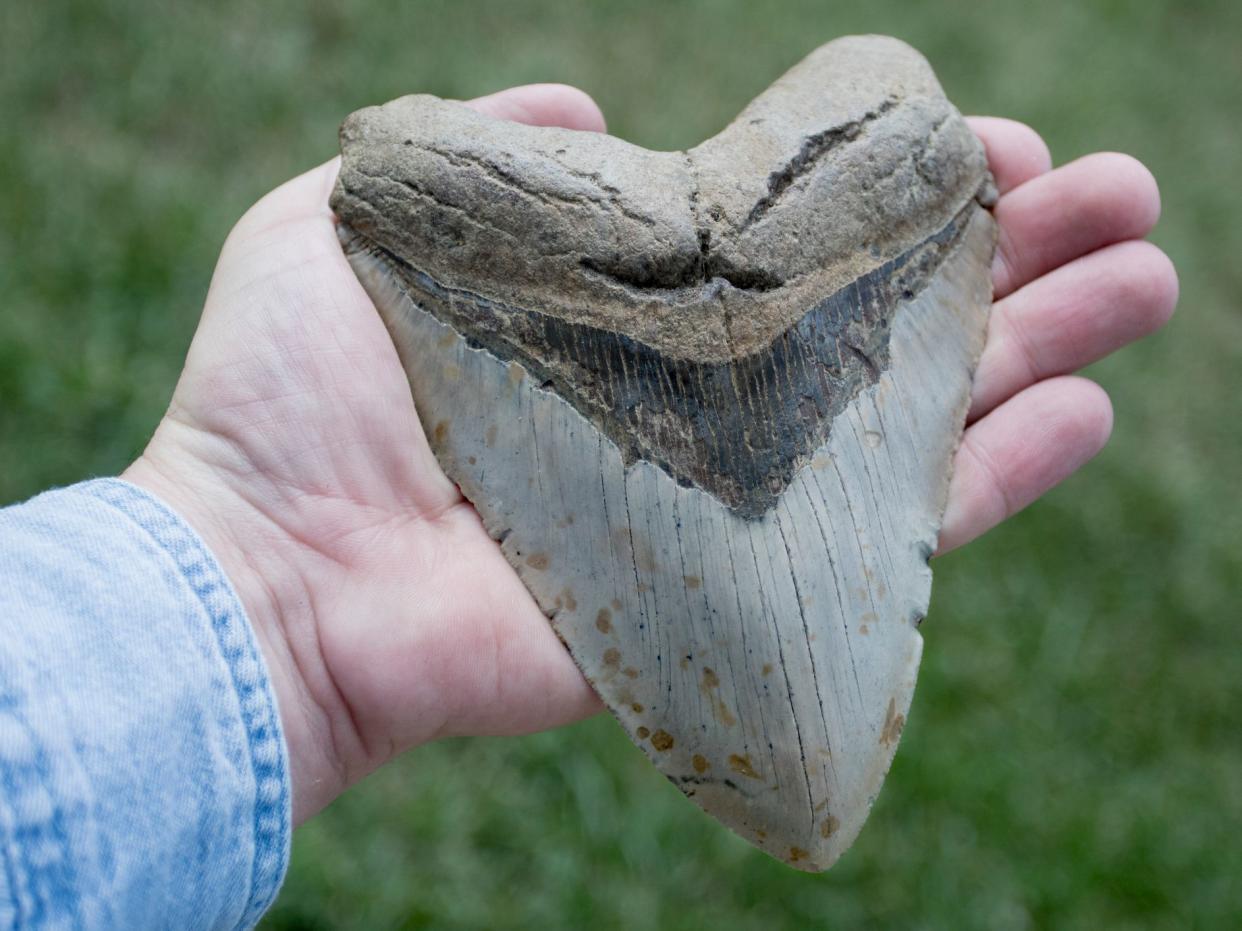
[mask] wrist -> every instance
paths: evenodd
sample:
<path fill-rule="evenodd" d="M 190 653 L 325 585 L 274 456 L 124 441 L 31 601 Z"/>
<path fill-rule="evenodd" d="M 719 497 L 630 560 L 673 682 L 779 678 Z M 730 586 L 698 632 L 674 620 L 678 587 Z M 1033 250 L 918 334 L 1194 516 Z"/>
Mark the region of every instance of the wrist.
<path fill-rule="evenodd" d="M 315 594 L 290 551 L 296 544 L 228 477 L 230 471 L 185 450 L 194 428 L 165 419 L 148 448 L 120 477 L 161 499 L 197 532 L 220 564 L 242 604 L 265 661 L 277 702 L 289 758 L 295 826 L 315 814 L 370 768 L 346 706 L 334 686 L 318 645 Z"/>

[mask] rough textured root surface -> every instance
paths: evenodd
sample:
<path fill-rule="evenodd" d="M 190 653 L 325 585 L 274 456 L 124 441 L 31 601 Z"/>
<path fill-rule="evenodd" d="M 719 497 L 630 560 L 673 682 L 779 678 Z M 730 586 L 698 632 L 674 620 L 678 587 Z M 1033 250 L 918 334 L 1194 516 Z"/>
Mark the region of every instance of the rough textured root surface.
<path fill-rule="evenodd" d="M 474 505 L 586 674 L 632 737 L 664 773 L 703 808 L 765 851 L 803 869 L 825 869 L 856 837 L 892 759 L 914 689 L 937 530 L 990 304 L 991 186 L 981 147 L 941 92 L 923 58 L 896 40 L 868 37 L 831 42 L 784 76 L 719 135 L 686 153 L 652 153 L 602 135 L 500 123 L 430 97 L 406 98 L 352 115 L 342 130 L 343 168 L 334 200 L 346 252 L 393 334 L 436 457 Z"/>

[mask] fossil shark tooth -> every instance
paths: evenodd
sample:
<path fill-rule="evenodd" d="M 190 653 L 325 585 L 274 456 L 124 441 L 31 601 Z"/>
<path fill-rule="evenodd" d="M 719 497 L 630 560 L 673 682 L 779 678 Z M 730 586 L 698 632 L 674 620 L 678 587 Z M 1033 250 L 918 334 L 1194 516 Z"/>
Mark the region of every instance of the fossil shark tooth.
<path fill-rule="evenodd" d="M 749 841 L 802 870 L 826 869 L 856 838 L 888 769 L 913 695 L 931 579 L 929 567 L 990 306 L 994 192 L 982 149 L 920 55 L 895 39 L 857 36 L 824 45 L 772 85 L 719 134 L 689 151 L 651 152 L 606 135 L 505 123 L 429 96 L 410 96 L 351 114 L 341 130 L 343 164 L 332 200 L 344 249 L 394 337 L 437 460 L 476 508 L 582 669 L 635 742 L 689 798 Z"/>

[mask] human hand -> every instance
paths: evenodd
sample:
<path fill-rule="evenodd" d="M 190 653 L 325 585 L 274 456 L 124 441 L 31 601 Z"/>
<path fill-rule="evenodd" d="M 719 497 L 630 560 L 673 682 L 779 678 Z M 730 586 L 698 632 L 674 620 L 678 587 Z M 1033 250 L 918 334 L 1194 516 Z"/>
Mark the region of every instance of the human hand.
<path fill-rule="evenodd" d="M 1160 328 L 1171 316 L 1177 302 L 1178 282 L 1173 264 L 1157 247 L 1143 240 L 1158 220 L 1161 202 L 1155 180 L 1141 163 L 1122 153 L 1094 153 L 1052 171 L 1050 153 L 1039 135 L 1023 124 L 990 116 L 967 120 L 984 143 L 1000 197 L 994 209 L 1000 235 L 993 265 L 993 303 L 985 347 L 974 379 L 967 427 L 956 457 L 938 548 L 938 555 L 964 545 L 1023 508 L 1069 476 L 1100 451 L 1112 430 L 1112 410 L 1107 394 L 1093 382 L 1069 374 Z"/>
<path fill-rule="evenodd" d="M 469 504 L 440 470 L 426 443 L 398 357 L 378 316 L 339 248 L 327 203 L 337 167 L 333 161 L 293 180 L 257 203 L 234 228 L 221 254 L 201 321 L 171 405 L 147 449 L 124 476 L 165 499 L 197 529 L 218 556 L 246 607 L 271 671 L 290 751 L 296 823 L 306 819 L 351 783 L 407 748 L 448 734 L 523 733 L 566 723 L 598 710 L 599 702 Z M 1176 277 L 1162 252 L 1138 241 L 1157 219 L 1158 194 L 1147 170 L 1123 155 L 1095 155 L 1052 172 L 1046 147 L 1030 129 L 1005 120 L 979 119 L 971 124 L 984 140 L 1002 197 L 995 210 L 1002 232 L 994 274 L 997 302 L 975 386 L 969 427 L 959 453 L 941 540 L 942 552 L 971 540 L 1060 481 L 1100 450 L 1112 422 L 1107 396 L 1089 381 L 1062 376 L 1161 325 L 1176 302 Z M 588 97 L 563 86 L 537 84 L 471 102 L 481 112 L 524 122 L 603 131 L 603 118 Z"/>

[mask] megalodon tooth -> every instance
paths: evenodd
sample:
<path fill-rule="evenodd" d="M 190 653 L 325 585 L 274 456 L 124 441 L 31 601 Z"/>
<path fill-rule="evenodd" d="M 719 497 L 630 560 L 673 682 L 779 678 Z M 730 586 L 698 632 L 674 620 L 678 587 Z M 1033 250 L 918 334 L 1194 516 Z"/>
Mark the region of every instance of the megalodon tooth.
<path fill-rule="evenodd" d="M 688 151 L 652 152 L 607 135 L 502 122 L 432 96 L 409 96 L 353 113 L 341 127 L 342 167 L 332 199 L 344 250 L 388 327 L 407 372 L 417 409 L 439 463 L 471 502 L 587 677 L 632 738 L 664 774 L 706 811 L 764 851 L 806 871 L 829 867 L 857 836 L 890 765 L 914 690 L 938 530 L 990 306 L 995 192 L 982 148 L 919 54 L 894 38 L 851 36 L 820 47 L 772 85 L 719 134 Z"/>

